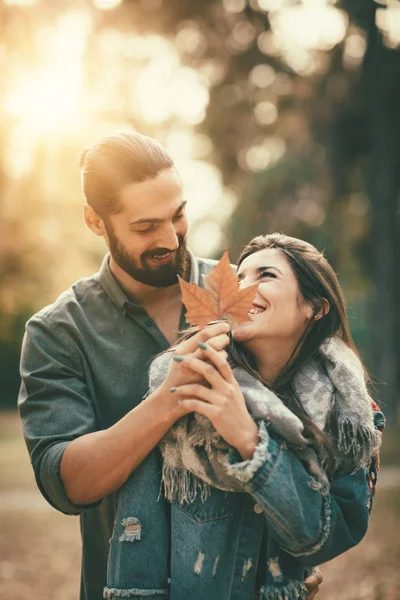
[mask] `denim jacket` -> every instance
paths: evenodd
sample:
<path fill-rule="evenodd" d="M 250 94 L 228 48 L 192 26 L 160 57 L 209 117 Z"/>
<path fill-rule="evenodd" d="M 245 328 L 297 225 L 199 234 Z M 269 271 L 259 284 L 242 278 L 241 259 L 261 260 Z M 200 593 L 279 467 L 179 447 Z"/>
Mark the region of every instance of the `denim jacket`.
<path fill-rule="evenodd" d="M 192 503 L 168 505 L 159 492 L 161 460 L 157 449 L 153 451 L 120 490 L 117 502 L 116 520 L 110 546 L 105 597 L 113 600 L 122 597 L 168 598 L 172 600 L 251 600 L 257 597 L 276 600 L 305 598 L 306 591 L 302 583 L 307 569 L 331 559 L 354 546 L 362 539 L 367 530 L 371 497 L 367 469 L 335 479 L 327 496 L 313 488 L 311 478 L 295 454 L 271 437 L 264 428 L 259 428 L 263 458 L 260 464 L 259 458 L 235 464 L 235 470 L 246 470 L 251 473 L 243 493 L 231 493 L 212 488 L 210 497 L 203 503 L 199 496 Z M 282 571 L 295 566 L 301 568 L 301 579 L 282 588 L 282 595 L 271 595 L 265 585 L 265 574 L 275 583 L 282 581 Z M 283 549 L 280 559 L 266 555 L 269 539 Z M 379 420 L 382 413 L 376 413 Z"/>

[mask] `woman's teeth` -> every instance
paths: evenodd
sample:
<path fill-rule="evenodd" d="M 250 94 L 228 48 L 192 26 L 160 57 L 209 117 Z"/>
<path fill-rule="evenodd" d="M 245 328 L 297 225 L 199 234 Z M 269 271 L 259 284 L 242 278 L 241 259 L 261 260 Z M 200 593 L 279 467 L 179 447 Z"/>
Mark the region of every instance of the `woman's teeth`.
<path fill-rule="evenodd" d="M 259 314 L 265 311 L 266 310 L 265 308 L 257 307 L 253 307 L 249 312 L 249 314 Z"/>

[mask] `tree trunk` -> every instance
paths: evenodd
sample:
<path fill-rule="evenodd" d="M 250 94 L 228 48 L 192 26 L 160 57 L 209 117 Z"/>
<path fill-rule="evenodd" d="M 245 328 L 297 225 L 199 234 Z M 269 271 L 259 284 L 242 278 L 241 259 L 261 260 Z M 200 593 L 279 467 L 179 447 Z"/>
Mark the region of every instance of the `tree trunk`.
<path fill-rule="evenodd" d="M 367 186 L 372 207 L 371 241 L 372 251 L 372 275 L 375 288 L 373 328 L 374 370 L 373 376 L 378 383 L 377 389 L 382 406 L 388 418 L 394 423 L 400 418 L 400 321 L 399 315 L 400 301 L 400 225 L 399 221 L 400 177 L 399 142 L 400 138 L 400 52 L 384 46 L 382 35 L 375 25 L 376 4 L 371 2 L 371 10 L 368 34 L 367 50 L 364 61 L 363 79 L 367 112 L 367 123 L 370 150 L 367 177 Z"/>

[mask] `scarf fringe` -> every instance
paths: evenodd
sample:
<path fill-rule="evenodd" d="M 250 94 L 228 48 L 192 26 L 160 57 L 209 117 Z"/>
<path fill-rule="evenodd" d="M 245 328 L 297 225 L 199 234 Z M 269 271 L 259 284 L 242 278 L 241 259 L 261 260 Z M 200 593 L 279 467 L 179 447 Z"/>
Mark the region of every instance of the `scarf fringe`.
<path fill-rule="evenodd" d="M 162 472 L 162 480 L 161 484 L 163 489 L 163 495 L 170 502 L 174 501 L 180 504 L 193 502 L 200 492 L 201 501 L 204 502 L 210 497 L 210 485 L 206 482 L 198 478 L 189 471 L 185 469 L 176 469 L 171 466 L 167 466 L 165 461 Z"/>
<path fill-rule="evenodd" d="M 357 470 L 361 467 L 368 466 L 371 460 L 371 456 L 375 454 L 379 448 L 381 441 L 381 433 L 374 429 L 373 423 L 369 426 L 353 421 L 350 417 L 344 418 L 337 414 L 337 431 L 338 449 L 344 453 L 346 457 L 345 462 L 348 460 L 355 464 L 352 470 Z"/>
<path fill-rule="evenodd" d="M 304 600 L 307 595 L 307 590 L 303 582 L 299 581 L 291 581 L 283 587 L 277 587 L 270 585 L 263 586 L 260 591 L 259 596 L 259 600 Z"/>
<path fill-rule="evenodd" d="M 103 591 L 103 598 L 110 600 L 114 600 L 116 598 L 148 597 L 149 598 L 157 596 L 168 596 L 169 592 L 168 589 L 142 589 L 134 588 L 130 589 L 112 588 L 105 587 Z"/>

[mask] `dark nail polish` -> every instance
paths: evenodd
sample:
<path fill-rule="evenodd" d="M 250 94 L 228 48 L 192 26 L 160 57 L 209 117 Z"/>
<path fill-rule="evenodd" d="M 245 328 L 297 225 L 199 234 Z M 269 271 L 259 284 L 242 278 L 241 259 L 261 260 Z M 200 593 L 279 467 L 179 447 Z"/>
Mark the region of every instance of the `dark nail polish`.
<path fill-rule="evenodd" d="M 171 387 L 169 391 L 172 393 L 173 393 L 178 389 L 175 387 Z"/>
<path fill-rule="evenodd" d="M 171 358 L 177 362 L 181 362 L 185 359 L 184 358 L 183 356 L 175 355 Z"/>
<path fill-rule="evenodd" d="M 203 350 L 207 350 L 208 348 L 208 346 L 206 344 L 202 342 L 198 342 L 198 346 Z"/>

